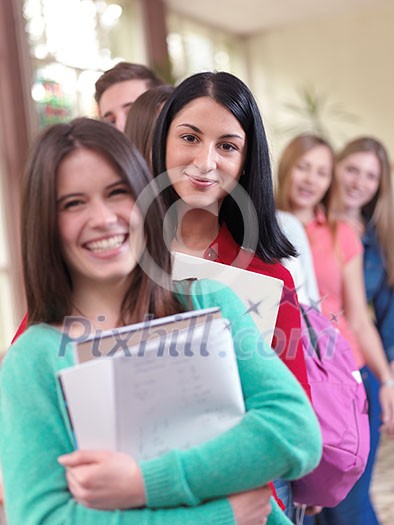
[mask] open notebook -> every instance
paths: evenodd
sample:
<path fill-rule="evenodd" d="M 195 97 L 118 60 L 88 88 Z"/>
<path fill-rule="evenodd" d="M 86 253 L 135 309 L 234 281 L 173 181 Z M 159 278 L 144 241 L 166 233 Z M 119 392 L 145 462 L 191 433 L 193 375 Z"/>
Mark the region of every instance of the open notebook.
<path fill-rule="evenodd" d="M 149 322 L 149 331 L 143 323 L 122 328 L 122 338 L 129 336 L 133 344 L 123 348 L 111 357 L 94 358 L 91 351 L 99 343 L 94 337 L 75 347 L 75 356 L 82 361 L 73 367 L 62 370 L 58 374 L 78 448 L 116 450 L 131 454 L 137 461 L 156 457 L 174 448 L 184 449 L 211 439 L 236 425 L 243 416 L 245 410 L 232 338 L 227 319 L 221 318 L 219 309 L 207 309 L 178 315 Z M 119 335 L 108 333 L 101 335 L 100 348 L 106 347 L 112 350 Z"/>

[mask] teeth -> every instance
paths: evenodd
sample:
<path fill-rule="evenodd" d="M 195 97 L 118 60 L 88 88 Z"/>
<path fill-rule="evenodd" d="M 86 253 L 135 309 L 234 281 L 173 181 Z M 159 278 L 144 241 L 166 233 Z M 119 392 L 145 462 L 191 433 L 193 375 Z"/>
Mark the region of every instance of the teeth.
<path fill-rule="evenodd" d="M 113 237 L 96 241 L 91 242 L 86 244 L 86 247 L 90 250 L 94 252 L 100 252 L 108 250 L 114 249 L 122 245 L 126 238 L 126 235 L 118 235 Z"/>

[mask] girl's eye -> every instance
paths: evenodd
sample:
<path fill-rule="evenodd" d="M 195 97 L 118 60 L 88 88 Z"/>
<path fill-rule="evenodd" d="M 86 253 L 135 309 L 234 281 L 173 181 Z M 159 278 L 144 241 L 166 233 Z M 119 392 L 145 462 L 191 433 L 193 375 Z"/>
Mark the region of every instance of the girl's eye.
<path fill-rule="evenodd" d="M 114 126 L 115 126 L 116 122 L 115 118 L 113 117 L 104 117 L 103 121 L 108 123 Z"/>
<path fill-rule="evenodd" d="M 61 209 L 65 210 L 69 210 L 74 209 L 78 207 L 83 205 L 84 203 L 85 202 L 80 199 L 75 199 L 67 201 L 66 201 L 61 205 Z"/>
<path fill-rule="evenodd" d="M 238 151 L 238 147 L 237 149 L 233 144 L 229 143 L 223 143 L 221 146 L 222 149 L 229 152 L 234 151 Z"/>
<path fill-rule="evenodd" d="M 181 137 L 185 142 L 189 143 L 193 143 L 197 142 L 197 137 L 191 134 L 185 134 L 187 135 L 182 135 Z"/>
<path fill-rule="evenodd" d="M 122 188 L 118 188 L 116 189 L 115 189 L 110 192 L 110 196 L 113 196 L 127 194 L 129 193 L 126 189 Z"/>
<path fill-rule="evenodd" d="M 357 173 L 357 169 L 354 166 L 350 165 L 346 167 L 347 172 L 352 173 L 350 174 Z"/>
<path fill-rule="evenodd" d="M 109 196 L 125 195 L 129 195 L 130 194 L 130 190 L 127 186 L 122 184 L 111 189 L 109 193 Z"/>

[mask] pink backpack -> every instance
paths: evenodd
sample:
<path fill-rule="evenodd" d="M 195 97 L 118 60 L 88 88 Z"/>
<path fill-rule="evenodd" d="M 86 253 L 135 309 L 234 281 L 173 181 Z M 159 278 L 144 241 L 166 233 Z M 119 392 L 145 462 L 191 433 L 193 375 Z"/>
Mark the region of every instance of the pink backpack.
<path fill-rule="evenodd" d="M 333 507 L 343 500 L 364 471 L 369 453 L 369 434 L 368 405 L 364 387 L 349 345 L 332 323 L 316 310 L 307 306 L 301 306 L 302 345 L 304 352 L 313 405 L 321 427 L 323 442 L 323 453 L 321 461 L 317 468 L 306 476 L 292 483 L 294 501 L 301 504 Z"/>

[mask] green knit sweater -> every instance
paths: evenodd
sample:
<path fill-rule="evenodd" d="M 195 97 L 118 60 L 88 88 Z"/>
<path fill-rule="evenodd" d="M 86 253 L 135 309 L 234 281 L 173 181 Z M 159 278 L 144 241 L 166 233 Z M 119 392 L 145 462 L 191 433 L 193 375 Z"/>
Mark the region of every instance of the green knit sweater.
<path fill-rule="evenodd" d="M 293 479 L 303 476 L 318 464 L 321 453 L 321 440 L 319 426 L 309 402 L 301 387 L 282 362 L 264 344 L 243 305 L 231 290 L 213 291 L 210 281 L 195 281 L 192 286 L 193 308 L 221 307 L 223 317 L 230 319 L 247 413 L 238 425 L 215 439 L 187 450 L 174 450 L 159 458 L 141 463 L 147 496 L 147 508 L 122 511 L 99 511 L 86 508 L 75 501 L 68 490 L 63 467 L 57 461 L 58 456 L 73 451 L 73 442 L 56 376 L 56 371 L 74 364 L 69 343 L 64 356 L 58 356 L 63 339 L 62 332 L 46 324 L 32 326 L 20 337 L 7 354 L 1 370 L 0 449 L 8 525 L 191 525 L 195 524 L 234 525 L 235 521 L 227 495 L 263 485 L 276 478 Z M 280 525 L 291 523 L 273 502 L 268 525 Z"/>

